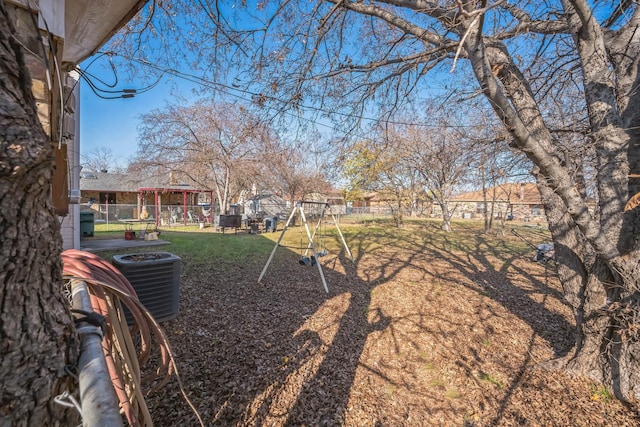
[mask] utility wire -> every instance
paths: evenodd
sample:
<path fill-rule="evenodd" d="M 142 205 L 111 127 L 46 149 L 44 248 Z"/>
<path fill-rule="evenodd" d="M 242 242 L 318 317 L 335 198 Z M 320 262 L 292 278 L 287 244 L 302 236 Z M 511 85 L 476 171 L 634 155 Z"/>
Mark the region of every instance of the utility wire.
<path fill-rule="evenodd" d="M 233 91 L 239 92 L 257 97 L 261 95 L 252 92 L 236 88 L 220 83 L 212 82 L 201 77 L 186 73 L 181 72 L 177 70 L 169 68 L 162 68 L 156 65 L 143 60 L 133 58 L 129 58 L 122 56 L 126 59 L 140 63 L 140 64 L 156 70 L 162 72 L 162 75 L 167 74 L 183 80 L 191 82 L 195 84 L 213 89 L 217 86 L 224 88 L 223 93 L 246 102 L 252 102 L 256 99 L 248 99 L 242 96 L 232 92 Z M 271 110 L 275 110 L 294 118 L 300 119 L 331 130 L 336 131 L 334 127 L 303 116 L 294 114 L 276 109 L 270 108 Z M 145 92 L 155 86 L 159 81 L 158 79 L 155 83 L 142 90 L 138 90 L 135 94 Z M 96 93 L 100 97 L 104 99 L 112 99 L 121 98 L 121 96 L 111 97 L 102 96 Z M 271 98 L 284 104 L 286 102 Z"/>
<path fill-rule="evenodd" d="M 252 102 L 256 99 L 265 99 L 273 101 L 282 105 L 289 104 L 286 100 L 240 88 L 235 86 L 208 80 L 203 77 L 181 71 L 171 68 L 164 68 L 159 65 L 155 64 L 143 59 L 122 55 L 112 52 L 107 53 L 111 55 L 118 55 L 125 59 L 173 76 L 194 83 L 207 87 L 214 88 L 221 88 L 226 89 L 222 92 L 229 95 L 248 102 Z M 302 104 L 297 107 L 302 109 L 320 112 L 332 116 L 339 116 L 373 122 L 378 122 L 379 120 L 375 118 L 362 115 L 357 115 L 329 110 L 319 107 Z M 413 123 L 397 121 L 385 121 L 389 124 L 433 128 L 439 128 L 443 125 L 424 123 Z M 474 125 L 448 125 L 447 128 L 470 128 L 475 127 Z M 333 129 L 332 127 L 304 117 L 298 117 L 310 122 L 324 126 Z M 233 92 L 249 95 L 251 99 L 246 98 Z"/>
<path fill-rule="evenodd" d="M 83 80 L 87 83 L 92 91 L 99 97 L 103 99 L 108 99 L 131 98 L 138 94 L 144 93 L 156 87 L 164 75 L 164 73 L 158 77 L 155 82 L 143 88 L 139 89 L 128 88 L 115 90 L 116 89 L 107 89 L 101 88 L 92 80 L 96 80 L 108 87 L 114 87 L 115 85 L 109 85 L 99 78 L 85 69 L 77 67 L 75 69 Z M 120 94 L 116 96 L 107 96 L 102 94 Z M 118 80 L 116 75 L 116 77 L 116 83 Z M 114 72 L 115 74 L 115 67 Z"/>

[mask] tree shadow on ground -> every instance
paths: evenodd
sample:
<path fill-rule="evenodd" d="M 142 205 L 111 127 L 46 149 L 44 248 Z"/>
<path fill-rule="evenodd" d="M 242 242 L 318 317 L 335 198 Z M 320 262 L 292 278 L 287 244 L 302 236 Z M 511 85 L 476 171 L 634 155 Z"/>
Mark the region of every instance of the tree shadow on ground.
<path fill-rule="evenodd" d="M 517 259 L 522 259 L 523 255 L 518 253 L 509 254 L 507 250 L 501 250 L 484 235 L 479 233 L 474 236 L 467 236 L 464 247 L 460 248 L 460 243 L 449 236 L 443 236 L 436 242 L 426 235 L 420 236 L 424 247 L 428 248 L 429 256 L 442 260 L 469 280 L 456 283 L 492 299 L 530 326 L 534 333 L 544 339 L 554 350 L 554 355 L 558 357 L 565 356 L 573 346 L 573 325 L 567 321 L 566 317 L 547 308 L 544 303 L 549 297 L 566 304 L 560 291 L 549 285 L 549 281 L 555 274 L 548 265 L 540 275 L 540 266 L 531 261 L 531 269 L 527 269 L 513 262 Z M 528 285 L 514 283 L 513 277 L 518 276 Z M 436 275 L 436 277 L 446 281 L 446 276 Z M 539 300 L 533 299 L 533 295 L 537 296 Z M 467 249 L 463 251 L 451 249 Z M 525 258 L 531 258 L 526 253 Z"/>
<path fill-rule="evenodd" d="M 305 279 L 317 286 L 316 295 L 324 299 L 313 315 L 326 310 L 314 321 L 310 315 L 306 323 L 324 322 L 331 321 L 323 325 L 308 325 L 321 333 L 310 330 L 301 325 L 292 335 L 289 341 L 292 356 L 287 356 L 287 363 L 281 374 L 273 377 L 266 395 L 260 396 L 258 408 L 254 412 L 251 422 L 260 425 L 270 424 L 287 425 L 340 425 L 344 423 L 344 416 L 360 357 L 369 336 L 372 332 L 383 330 L 389 326 L 391 318 L 378 309 L 370 313 L 371 293 L 377 284 L 359 279 L 355 267 L 360 259 L 349 260 L 343 248 L 336 256 L 320 260 L 325 263 L 324 273 L 329 287 L 329 294 L 322 292 L 320 278 L 315 268 L 302 267 Z M 285 394 L 287 403 L 274 412 L 273 402 Z M 341 273 L 326 267 L 340 265 Z M 367 252 L 358 247 L 356 251 L 361 256 Z M 282 271 L 282 263 L 278 268 Z"/>
<path fill-rule="evenodd" d="M 489 260 L 488 254 L 499 258 L 505 255 L 490 246 L 483 235 L 475 235 L 475 244 L 467 253 L 446 248 L 455 246 L 455 242 L 447 242 L 447 235 L 436 242 L 421 234 L 413 235 L 399 234 L 395 231 L 384 231 L 365 247 L 357 247 L 354 252 L 361 258 L 364 254 L 377 257 L 375 266 L 351 275 L 346 288 L 334 285 L 332 292 L 344 291 L 349 294 L 348 306 L 338 321 L 336 334 L 314 375 L 302 384 L 296 402 L 291 408 L 286 419 L 286 425 L 298 425 L 308 423 L 315 425 L 340 424 L 344 422 L 344 411 L 347 405 L 356 370 L 360 367 L 359 360 L 369 335 L 373 332 L 393 327 L 394 322 L 400 320 L 378 311 L 373 317 L 368 312 L 372 293 L 377 285 L 391 281 L 402 271 L 408 268 L 425 270 L 425 276 L 434 279 L 448 280 L 447 276 L 429 273 L 427 258 L 438 258 L 470 280 L 456 283 L 490 298 L 529 325 L 532 329 L 531 346 L 535 337 L 539 336 L 548 342 L 556 356 L 564 356 L 571 347 L 571 325 L 565 317 L 547 308 L 544 303 L 547 297 L 561 299 L 561 295 L 542 278 L 513 264 L 514 255 L 506 257 L 498 268 L 495 260 Z M 531 361 L 525 358 L 517 376 L 504 395 L 503 408 L 507 404 L 511 388 L 516 388 L 520 377 Z M 513 283 L 508 276 L 518 274 L 530 283 L 530 288 L 526 290 Z M 540 302 L 531 298 L 531 294 L 545 295 Z M 377 248 L 375 242 L 385 241 L 384 248 Z M 336 279 L 336 272 L 326 274 L 329 279 Z M 372 239 L 372 230 L 368 230 L 368 239 Z"/>
<path fill-rule="evenodd" d="M 326 257 L 327 263 L 338 262 L 346 271 L 338 273 L 325 269 L 330 292 L 325 294 L 317 269 L 298 264 L 297 254 L 285 249 L 279 249 L 263 281 L 255 283 L 267 257 L 245 259 L 233 265 L 218 260 L 202 267 L 187 259 L 182 282 L 181 316 L 163 325 L 172 340 L 183 378 L 190 378 L 188 390 L 209 425 L 314 425 L 339 423 L 347 401 L 360 354 L 371 331 L 383 329 L 389 324 L 389 318 L 380 311 L 372 321 L 368 312 L 371 290 L 375 285 L 360 280 L 355 272 L 355 265 L 342 254 Z M 177 393 L 178 385 L 173 382 L 150 402 L 156 413 L 168 413 L 173 403 L 164 400 Z M 158 420 L 156 425 L 173 425 L 196 422 L 187 411 Z"/>
<path fill-rule="evenodd" d="M 486 297 L 496 302 L 531 327 L 531 331 L 524 357 L 510 382 L 499 395 L 498 408 L 489 425 L 497 425 L 504 415 L 514 391 L 519 387 L 525 372 L 533 364 L 531 353 L 536 337 L 543 338 L 553 350 L 553 356 L 559 358 L 566 356 L 573 346 L 575 337 L 574 325 L 568 321 L 566 316 L 548 308 L 546 304 L 551 298 L 569 307 L 558 288 L 550 286 L 549 282 L 555 275 L 551 265 L 544 265 L 541 272 L 541 266 L 534 263 L 528 252 L 525 256 L 531 261 L 532 268 L 528 269 L 514 261 L 522 259 L 523 255 L 518 253 L 510 254 L 511 250 L 505 247 L 500 248 L 490 241 L 485 234 L 478 233 L 474 236 L 468 236 L 463 245 L 451 235 L 445 235 L 435 239 L 429 235 L 405 237 L 405 242 L 410 245 L 416 245 L 416 238 L 429 252 L 429 256 L 440 260 L 465 277 L 467 281 L 460 280 L 456 284 Z M 450 279 L 445 273 L 433 274 L 425 270 L 426 275 L 445 281 Z M 517 275 L 521 282 L 516 284 L 513 280 Z M 471 369 L 466 369 L 469 376 L 473 375 Z M 480 372 L 481 377 L 486 374 Z"/>
<path fill-rule="evenodd" d="M 409 232 L 374 227 L 351 232 L 349 238 L 356 261 L 353 265 L 343 250 L 322 260 L 330 292 L 325 295 L 317 269 L 299 265 L 296 254 L 285 249 L 279 249 L 261 284 L 255 284 L 267 256 L 247 259 L 231 264 L 213 262 L 200 268 L 194 265 L 184 275 L 180 318 L 166 324 L 168 333 L 181 343 L 175 350 L 184 376 L 194 378 L 188 389 L 209 424 L 217 425 L 343 425 L 357 370 L 363 368 L 384 379 L 384 372 L 362 364 L 360 358 L 371 334 L 385 331 L 393 336 L 396 323 L 412 321 L 425 333 L 447 337 L 447 331 L 432 330 L 424 325 L 424 313 L 417 312 L 401 317 L 372 305 L 372 295 L 377 287 L 402 278 L 403 271 L 410 270 L 418 274 L 425 286 L 434 281 L 449 283 L 451 287 L 461 287 L 494 301 L 531 327 L 532 342 L 537 335 L 546 341 L 558 357 L 570 349 L 572 325 L 562 316 L 546 307 L 545 298 L 561 299 L 561 295 L 536 273 L 515 265 L 516 254 L 505 255 L 482 235 L 469 238 L 462 244 L 446 234 L 419 231 Z M 175 425 L 176 421 L 189 423 L 194 420 L 184 413 L 176 413 L 158 421 L 157 425 Z M 502 412 L 521 374 L 515 377 L 502 395 Z M 170 405 L 163 403 L 162 397 L 153 402 L 158 413 L 166 413 Z M 529 285 L 526 290 L 512 281 L 513 274 L 521 276 Z M 427 413 L 450 410 L 444 401 L 440 408 L 422 408 Z M 173 382 L 162 394 L 174 396 L 178 386 Z M 434 262 L 443 263 L 447 268 L 430 269 Z M 524 372 L 531 360 L 524 358 L 520 371 Z M 474 361 L 460 360 L 461 366 L 470 366 Z M 342 247 L 336 237 L 334 248 Z M 452 354 L 457 343 L 450 343 Z M 398 338 L 396 353 L 402 344 Z M 410 388 L 398 382 L 397 387 Z"/>

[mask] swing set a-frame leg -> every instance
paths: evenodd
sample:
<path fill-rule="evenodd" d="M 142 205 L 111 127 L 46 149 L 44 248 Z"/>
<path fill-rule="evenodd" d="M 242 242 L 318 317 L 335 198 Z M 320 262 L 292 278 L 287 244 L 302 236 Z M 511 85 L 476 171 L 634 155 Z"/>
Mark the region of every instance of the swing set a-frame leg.
<path fill-rule="evenodd" d="M 334 214 L 330 212 L 331 215 L 334 223 L 338 232 L 340 236 L 344 247 L 352 262 L 355 263 L 354 259 L 350 250 L 342 233 L 339 226 Z"/>
<path fill-rule="evenodd" d="M 256 283 L 260 283 L 266 272 L 270 264 L 279 245 L 284 236 L 287 229 L 293 218 L 295 213 L 298 208 L 296 205 L 292 210 L 292 211 L 273 249 Z"/>

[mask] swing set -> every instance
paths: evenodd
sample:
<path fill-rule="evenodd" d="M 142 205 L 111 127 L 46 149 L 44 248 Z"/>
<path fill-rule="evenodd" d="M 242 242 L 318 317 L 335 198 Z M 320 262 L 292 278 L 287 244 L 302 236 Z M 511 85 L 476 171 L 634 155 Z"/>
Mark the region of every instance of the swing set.
<path fill-rule="evenodd" d="M 317 266 L 325 290 L 328 294 L 328 288 L 324 274 L 321 265 L 318 261 L 318 257 L 326 256 L 327 251 L 324 245 L 324 240 L 326 228 L 326 220 L 325 215 L 329 206 L 326 202 L 305 201 L 299 201 L 295 203 L 290 215 L 263 269 L 257 281 L 260 283 L 266 272 L 288 228 L 296 214 L 298 212 L 307 235 L 307 245 L 303 247 L 303 238 L 301 230 L 300 244 L 299 248 L 300 252 L 300 257 L 299 264 L 306 265 Z M 312 234 L 304 210 L 305 205 L 311 208 L 315 208 L 315 211 L 319 211 L 318 220 Z M 331 216 L 347 253 L 352 262 L 355 262 L 349 249 L 335 217 L 329 210 Z M 319 230 L 321 232 L 317 241 L 318 246 L 314 243 Z M 324 230 L 320 227 L 324 223 Z M 310 250 L 312 255 L 308 257 Z"/>

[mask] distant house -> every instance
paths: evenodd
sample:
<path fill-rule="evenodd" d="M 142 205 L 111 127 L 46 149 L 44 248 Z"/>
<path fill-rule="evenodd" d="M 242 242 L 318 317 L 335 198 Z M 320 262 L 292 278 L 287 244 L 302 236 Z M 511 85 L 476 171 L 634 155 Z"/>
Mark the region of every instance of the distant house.
<path fill-rule="evenodd" d="M 347 210 L 345 199 L 343 193 L 344 192 L 340 190 L 334 189 L 326 193 L 326 201 L 329 206 L 331 213 L 335 215 L 342 215 L 346 214 Z"/>
<path fill-rule="evenodd" d="M 489 212 L 494 218 L 509 218 L 524 221 L 545 221 L 545 216 L 540 194 L 535 183 L 509 183 L 490 188 L 485 191 L 479 190 L 460 194 L 452 198 L 450 202 L 450 209 L 454 209 L 454 218 L 484 218 L 485 212 Z M 441 208 L 434 204 L 434 216 L 441 216 Z"/>
<path fill-rule="evenodd" d="M 346 201 L 347 211 L 352 211 L 356 208 L 356 211 L 379 214 L 390 214 L 392 209 L 398 206 L 397 195 L 380 191 L 378 192 L 367 192 L 363 194 L 360 200 L 352 200 Z M 414 216 L 420 216 L 429 215 L 432 210 L 432 201 L 425 191 L 421 191 L 420 193 L 411 195 L 406 195 L 402 201 L 403 208 L 405 214 L 410 214 Z"/>
<path fill-rule="evenodd" d="M 139 179 L 126 174 L 122 174 L 102 172 L 82 172 L 80 178 L 80 198 L 82 204 L 95 211 L 97 219 L 104 219 L 116 221 L 122 219 L 141 219 L 141 215 L 151 219 L 156 219 L 157 225 L 163 225 L 163 222 L 196 222 L 194 216 L 202 213 L 202 207 L 206 202 L 205 210 L 210 209 L 213 198 L 212 191 L 208 190 L 197 189 L 188 184 L 181 184 L 173 181 L 170 177 L 164 178 L 151 178 Z"/>
<path fill-rule="evenodd" d="M 244 201 L 243 207 L 246 214 L 253 215 L 257 214 L 265 216 L 277 216 L 281 218 L 286 215 L 291 209 L 291 203 L 287 201 L 283 198 L 276 194 L 268 193 L 256 194 L 251 198 Z"/>

